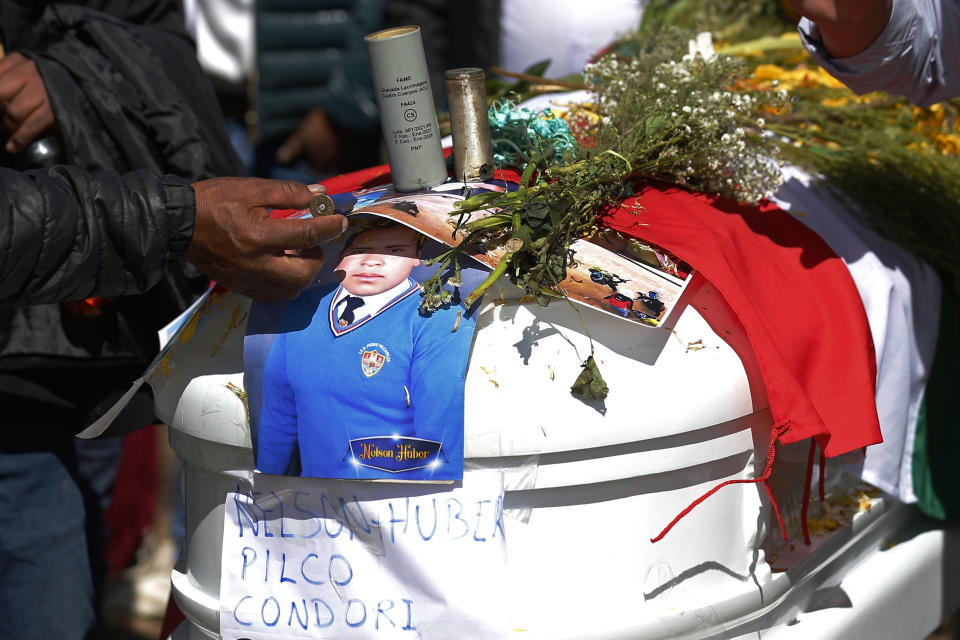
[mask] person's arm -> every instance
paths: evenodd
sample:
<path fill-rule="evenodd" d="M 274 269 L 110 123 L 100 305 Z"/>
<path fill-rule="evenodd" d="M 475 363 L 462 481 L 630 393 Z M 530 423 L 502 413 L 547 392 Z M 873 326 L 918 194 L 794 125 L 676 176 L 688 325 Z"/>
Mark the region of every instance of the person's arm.
<path fill-rule="evenodd" d="M 284 334 L 280 333 L 275 338 L 264 365 L 262 389 L 263 404 L 259 418 L 256 458 L 256 469 L 264 473 L 282 475 L 287 473 L 293 459 L 298 440 L 298 427 L 295 398 L 286 372 L 286 340 Z"/>
<path fill-rule="evenodd" d="M 795 9 L 803 16 L 817 25 L 818 35 L 825 52 L 833 58 L 845 58 L 862 52 L 875 42 L 886 27 L 890 19 L 893 0 L 789 0 Z"/>
<path fill-rule="evenodd" d="M 955 0 L 789 0 L 804 17 L 800 22 L 799 30 L 805 45 L 820 65 L 859 94 L 878 90 L 905 96 L 915 104 L 928 105 L 960 94 L 960 69 L 956 63 L 960 58 L 960 4 Z"/>
<path fill-rule="evenodd" d="M 191 184 L 185 179 L 143 172 L 90 174 L 71 167 L 56 167 L 48 171 L 18 172 L 0 168 L 0 306 L 28 305 L 144 292 L 159 280 L 163 263 L 183 256 L 231 290 L 260 299 L 291 299 L 312 282 L 322 265 L 322 253 L 314 247 L 342 232 L 347 220 L 340 216 L 301 220 L 269 219 L 267 207 L 304 208 L 314 194 L 307 186 L 293 182 L 238 178 L 220 178 Z M 304 250 L 292 255 L 285 250 Z"/>

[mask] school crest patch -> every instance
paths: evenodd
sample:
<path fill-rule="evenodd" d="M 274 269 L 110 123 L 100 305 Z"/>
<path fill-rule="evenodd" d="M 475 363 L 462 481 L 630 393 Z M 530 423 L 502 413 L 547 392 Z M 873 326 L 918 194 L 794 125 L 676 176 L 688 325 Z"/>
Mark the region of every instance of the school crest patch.
<path fill-rule="evenodd" d="M 375 348 L 363 351 L 361 358 L 361 369 L 364 376 L 369 378 L 377 374 L 381 369 L 386 361 L 386 356 Z"/>

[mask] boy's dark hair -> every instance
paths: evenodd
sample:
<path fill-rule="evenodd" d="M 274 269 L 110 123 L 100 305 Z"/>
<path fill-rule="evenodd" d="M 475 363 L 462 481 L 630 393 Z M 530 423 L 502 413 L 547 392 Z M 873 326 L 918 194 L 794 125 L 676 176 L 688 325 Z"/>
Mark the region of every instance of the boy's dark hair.
<path fill-rule="evenodd" d="M 414 232 L 416 236 L 416 247 L 418 251 L 422 251 L 425 240 L 425 236 L 416 230 L 393 220 L 378 219 L 370 221 L 366 220 L 360 221 L 361 228 L 348 237 L 341 251 L 344 252 L 362 235 L 368 232 L 383 229 L 397 228 L 406 229 Z"/>

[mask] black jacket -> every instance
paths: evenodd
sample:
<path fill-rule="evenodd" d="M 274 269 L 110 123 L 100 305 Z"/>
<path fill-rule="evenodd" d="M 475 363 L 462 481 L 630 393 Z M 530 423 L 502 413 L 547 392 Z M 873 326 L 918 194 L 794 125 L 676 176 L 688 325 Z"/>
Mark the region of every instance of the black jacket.
<path fill-rule="evenodd" d="M 179 258 L 190 242 L 195 214 L 195 197 L 187 179 L 141 171 L 122 175 L 107 173 L 92 175 L 72 167 L 61 166 L 47 171 L 19 172 L 0 168 L 0 306 L 7 307 L 106 296 L 119 296 L 146 292 L 163 277 L 165 263 Z"/>
<path fill-rule="evenodd" d="M 177 0 L 89 0 L 82 6 L 31 0 L 0 0 L 0 21 L 6 52 L 18 51 L 35 61 L 44 82 L 58 126 L 63 162 L 89 172 L 108 171 L 121 174 L 144 169 L 155 175 L 176 175 L 187 183 L 219 175 L 239 175 L 241 168 L 227 136 L 213 91 L 200 69 L 192 43 L 180 27 L 182 17 Z M 87 226 L 116 244 L 110 249 L 97 285 L 108 282 L 119 293 L 139 292 L 156 283 L 145 295 L 116 297 L 105 302 L 94 314 L 77 313 L 71 305 L 37 305 L 0 312 L 0 402 L 11 399 L 4 394 L 51 403 L 69 388 L 79 400 L 66 402 L 83 415 L 110 389 L 124 388 L 157 352 L 156 331 L 178 313 L 207 282 L 191 265 L 172 263 L 157 272 L 153 254 L 147 257 L 150 268 L 118 282 L 120 268 L 130 265 L 130 257 L 146 249 L 156 252 L 165 239 L 157 227 L 141 227 L 110 236 L 108 227 Z M 126 211 L 120 220 L 133 223 L 131 204 L 146 206 L 160 192 L 141 178 L 141 189 L 114 187 L 92 191 L 92 182 L 78 182 L 77 174 L 63 171 L 47 177 L 77 191 L 97 192 L 96 211 Z M 8 264 L 22 264 L 36 274 L 54 274 L 74 269 L 74 254 L 10 243 Z M 32 219 L 32 224 L 44 224 L 51 249 L 66 239 L 49 236 L 66 232 L 51 216 Z M 7 197 L 6 219 L 24 221 L 35 208 Z M 34 174 L 12 194 L 39 193 L 37 187 L 58 189 Z M 186 238 L 192 230 L 191 215 L 174 223 Z M 49 295 L 54 287 L 41 285 L 33 300 Z M 4 157 L 0 150 L 0 166 L 15 166 L 16 158 Z M 61 297 L 88 296 L 79 286 Z M 142 20 L 143 24 L 124 22 L 116 16 Z M 3 304 L 11 304 L 5 281 Z M 116 17 L 94 10 L 90 6 L 112 11 Z M 91 221 L 89 208 L 78 220 Z"/>

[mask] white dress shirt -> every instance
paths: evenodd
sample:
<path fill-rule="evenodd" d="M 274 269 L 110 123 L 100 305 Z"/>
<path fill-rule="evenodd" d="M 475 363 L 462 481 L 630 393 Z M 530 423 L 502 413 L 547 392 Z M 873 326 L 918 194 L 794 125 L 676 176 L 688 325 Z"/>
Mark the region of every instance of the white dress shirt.
<path fill-rule="evenodd" d="M 394 287 L 381 293 L 369 296 L 355 296 L 363 299 L 363 304 L 355 309 L 354 314 L 354 322 L 368 316 L 373 316 L 380 312 L 386 305 L 409 288 L 409 279 L 407 279 Z M 344 288 L 341 288 L 340 292 L 335 299 L 334 304 L 335 315 L 339 320 L 345 307 L 344 302 L 346 298 L 353 295 Z"/>

